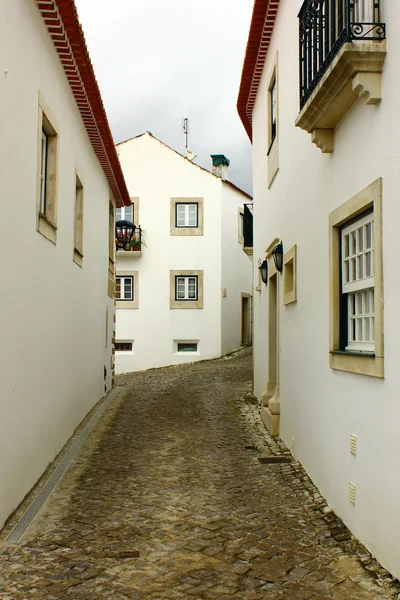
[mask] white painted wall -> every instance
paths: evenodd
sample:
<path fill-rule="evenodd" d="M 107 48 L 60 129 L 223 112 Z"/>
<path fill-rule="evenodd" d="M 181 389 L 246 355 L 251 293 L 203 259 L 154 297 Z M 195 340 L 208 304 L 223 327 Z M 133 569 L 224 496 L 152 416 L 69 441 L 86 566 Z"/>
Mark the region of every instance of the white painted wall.
<path fill-rule="evenodd" d="M 126 372 L 217 357 L 221 355 L 221 311 L 225 305 L 221 304 L 222 286 L 221 276 L 222 254 L 222 236 L 226 234 L 222 216 L 222 202 L 231 202 L 234 208 L 232 230 L 237 226 L 237 207 L 241 200 L 233 200 L 229 192 L 222 192 L 222 188 L 229 188 L 219 178 L 193 164 L 148 133 L 118 145 L 117 149 L 131 197 L 139 197 L 139 221 L 145 231 L 144 238 L 147 245 L 143 250 L 143 257 L 133 258 L 129 251 L 124 257 L 118 257 L 117 272 L 123 274 L 124 270 L 139 270 L 139 309 L 119 309 L 117 300 L 117 340 L 134 340 L 132 353 L 116 352 L 116 373 Z M 170 197 L 204 197 L 204 236 L 170 236 Z M 170 270 L 204 270 L 204 309 L 170 309 Z M 174 353 L 173 348 L 175 339 L 193 341 L 198 340 L 198 353 Z M 234 310 L 229 318 L 238 319 Z M 249 279 L 249 265 L 244 260 Z M 237 229 L 233 232 L 237 243 Z M 232 298 L 238 293 L 232 289 Z M 235 270 L 234 259 L 231 268 Z M 231 235 L 231 225 L 227 234 Z"/>
<path fill-rule="evenodd" d="M 114 304 L 107 297 L 109 187 L 90 144 L 79 113 L 55 50 L 34 1 L 15 0 L 4 8 L 7 17 L 0 20 L 0 53 L 2 60 L 0 79 L 0 187 L 0 246 L 2 257 L 3 293 L 1 297 L 0 375 L 1 381 L 0 408 L 0 527 L 54 458 L 87 413 L 104 394 L 103 367 L 107 367 L 107 388 L 111 388 L 111 346 Z M 58 120 L 60 131 L 57 246 L 53 244 L 36 231 L 36 183 L 39 89 Z M 79 167 L 84 187 L 84 264 L 82 269 L 73 262 L 73 229 L 75 186 L 75 164 Z M 109 346 L 105 347 L 106 306 L 109 307 Z"/>
<path fill-rule="evenodd" d="M 253 115 L 255 266 L 274 237 L 280 237 L 287 251 L 295 243 L 298 247 L 298 304 L 285 307 L 280 302 L 281 352 L 281 436 L 304 466 L 329 503 L 352 531 L 395 576 L 400 577 L 400 479 L 400 438 L 398 424 L 400 420 L 398 350 L 400 282 L 398 271 L 399 238 L 398 234 L 400 171 L 398 144 L 400 137 L 398 64 L 400 57 L 400 4 L 394 0 L 385 0 L 385 19 L 388 25 L 388 49 L 382 80 L 382 103 L 376 107 L 367 106 L 359 99 L 335 130 L 335 149 L 331 155 L 324 155 L 311 143 L 310 135 L 294 126 L 298 110 L 298 14 L 302 0 L 281 3 Z M 329 305 L 328 292 L 328 214 L 378 177 L 383 177 L 383 247 L 385 314 L 385 380 L 331 370 L 328 366 Z M 279 154 L 280 170 L 271 188 L 267 191 L 266 154 L 267 86 L 273 62 L 279 50 Z M 267 377 L 267 288 L 262 284 L 262 291 L 255 300 L 255 337 L 254 342 L 255 390 L 259 399 L 265 388 Z M 357 434 L 358 446 L 357 458 L 349 454 L 349 435 Z M 356 507 L 348 501 L 349 480 L 357 485 Z"/>
<path fill-rule="evenodd" d="M 222 354 L 224 355 L 241 347 L 241 293 L 252 295 L 252 267 L 251 260 L 243 251 L 243 244 L 238 241 L 239 226 L 238 219 L 238 207 L 243 211 L 243 204 L 252 201 L 223 181 L 222 186 L 222 288 L 226 290 L 226 297 L 222 297 Z"/>

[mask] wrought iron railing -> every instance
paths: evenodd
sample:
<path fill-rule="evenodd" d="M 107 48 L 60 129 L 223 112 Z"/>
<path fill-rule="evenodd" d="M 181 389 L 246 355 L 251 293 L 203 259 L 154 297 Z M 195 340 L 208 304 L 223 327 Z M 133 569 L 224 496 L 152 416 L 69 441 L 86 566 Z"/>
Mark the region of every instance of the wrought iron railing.
<path fill-rule="evenodd" d="M 243 248 L 253 248 L 253 204 L 249 203 L 244 205 L 243 220 Z"/>
<path fill-rule="evenodd" d="M 300 108 L 302 108 L 312 93 L 344 43 L 359 40 L 372 40 L 379 41 L 386 38 L 386 29 L 385 24 L 381 22 L 381 0 L 305 0 L 299 13 L 300 41 Z"/>
<path fill-rule="evenodd" d="M 116 250 L 131 251 L 141 251 L 144 244 L 142 237 L 142 230 L 140 226 L 134 226 L 133 233 L 131 228 L 117 227 L 116 230 Z"/>

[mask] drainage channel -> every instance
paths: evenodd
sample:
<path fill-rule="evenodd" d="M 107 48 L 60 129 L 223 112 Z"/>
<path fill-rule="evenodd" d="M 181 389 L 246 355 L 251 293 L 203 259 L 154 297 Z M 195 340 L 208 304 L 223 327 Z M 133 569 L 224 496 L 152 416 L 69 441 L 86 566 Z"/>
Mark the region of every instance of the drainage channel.
<path fill-rule="evenodd" d="M 49 479 L 39 493 L 26 510 L 16 524 L 7 537 L 6 542 L 11 543 L 15 543 L 19 542 L 35 517 L 41 509 L 43 505 L 60 481 L 84 443 L 105 411 L 121 388 L 116 388 L 110 392 L 106 399 L 96 412 L 83 430 L 73 443 L 69 450 L 60 462 Z"/>

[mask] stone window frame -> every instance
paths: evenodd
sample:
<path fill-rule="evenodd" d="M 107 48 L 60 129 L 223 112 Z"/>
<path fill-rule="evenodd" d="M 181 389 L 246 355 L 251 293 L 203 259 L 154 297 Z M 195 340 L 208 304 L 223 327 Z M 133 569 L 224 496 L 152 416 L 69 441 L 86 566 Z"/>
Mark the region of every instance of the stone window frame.
<path fill-rule="evenodd" d="M 44 98 L 43 94 L 39 90 L 38 99 L 38 125 L 37 148 L 37 173 L 36 228 L 38 232 L 54 244 L 56 244 L 57 238 L 57 212 L 58 178 L 59 142 L 59 127 L 58 122 L 54 114 Z M 45 212 L 41 212 L 41 193 L 42 139 L 43 131 L 45 132 L 47 140 L 46 159 L 46 174 L 45 178 L 46 186 L 45 197 L 46 195 Z"/>
<path fill-rule="evenodd" d="M 329 366 L 333 369 L 380 378 L 384 378 L 384 302 L 382 252 L 382 178 L 378 178 L 360 192 L 342 204 L 329 215 L 330 282 L 329 299 L 330 324 L 329 347 Z M 341 290 L 341 263 L 340 259 L 341 237 L 341 229 L 345 224 L 358 217 L 371 208 L 374 213 L 374 292 L 375 322 L 374 331 L 375 347 L 374 354 L 340 350 L 340 312 Z"/>
<path fill-rule="evenodd" d="M 238 208 L 238 243 L 242 245 L 243 247 L 244 243 L 243 229 L 244 225 L 244 210 L 243 206 L 239 207 Z M 242 234 L 241 231 L 241 219 L 243 224 L 242 229 Z"/>
<path fill-rule="evenodd" d="M 133 277 L 133 300 L 116 300 L 116 309 L 139 309 L 139 271 L 135 270 L 117 269 L 116 277 Z"/>
<path fill-rule="evenodd" d="M 284 305 L 288 305 L 297 302 L 297 245 L 294 245 L 285 253 L 283 263 L 283 301 Z"/>
<path fill-rule="evenodd" d="M 83 267 L 83 260 L 84 256 L 83 251 L 83 226 L 84 204 L 84 188 L 81 174 L 77 168 L 75 170 L 75 192 L 74 215 L 74 243 L 73 260 L 78 266 Z"/>
<path fill-rule="evenodd" d="M 115 201 L 112 193 L 110 189 L 109 202 L 109 215 L 108 238 L 109 257 L 108 258 L 108 297 L 114 300 L 115 276 L 115 209 Z"/>
<path fill-rule="evenodd" d="M 170 309 L 203 309 L 203 280 L 204 270 L 170 270 Z M 186 277 L 191 276 L 197 276 L 197 300 L 184 300 L 180 301 L 175 299 L 175 278 L 178 276 L 182 276 Z"/>
<path fill-rule="evenodd" d="M 279 88 L 278 65 L 278 53 L 277 51 L 275 57 L 268 80 L 267 113 L 267 142 L 268 144 L 267 157 L 268 190 L 270 188 L 278 173 L 279 169 Z M 275 136 L 272 138 L 272 125 L 271 121 L 272 109 L 272 96 L 271 92 L 275 87 L 276 109 L 276 127 Z"/>
<path fill-rule="evenodd" d="M 170 197 L 170 236 L 204 236 L 204 198 L 200 197 Z M 186 203 L 191 204 L 196 203 L 198 206 L 197 223 L 197 227 L 176 227 L 176 204 L 180 203 Z"/>

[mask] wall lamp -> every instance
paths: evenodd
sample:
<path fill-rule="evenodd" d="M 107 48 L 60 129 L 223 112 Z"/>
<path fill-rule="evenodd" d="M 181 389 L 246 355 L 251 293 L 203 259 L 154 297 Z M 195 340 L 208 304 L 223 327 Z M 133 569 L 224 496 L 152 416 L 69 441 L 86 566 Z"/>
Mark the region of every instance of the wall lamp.
<path fill-rule="evenodd" d="M 277 270 L 277 271 L 281 273 L 283 269 L 283 245 L 281 241 L 276 247 L 272 254 L 274 261 L 275 266 Z"/>
<path fill-rule="evenodd" d="M 268 261 L 266 258 L 259 267 L 261 278 L 264 284 L 267 285 L 268 283 Z"/>

